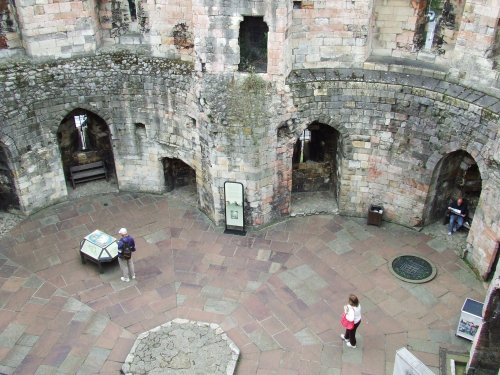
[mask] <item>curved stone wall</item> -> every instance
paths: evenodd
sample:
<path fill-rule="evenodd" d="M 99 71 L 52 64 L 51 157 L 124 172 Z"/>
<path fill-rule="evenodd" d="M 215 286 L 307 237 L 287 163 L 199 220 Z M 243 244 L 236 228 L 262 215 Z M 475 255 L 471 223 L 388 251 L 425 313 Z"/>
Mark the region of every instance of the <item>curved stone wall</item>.
<path fill-rule="evenodd" d="M 365 216 L 370 203 L 384 204 L 385 219 L 408 226 L 422 225 L 433 172 L 438 162 L 451 151 L 464 150 L 472 156 L 479 167 L 484 191 L 480 199 L 469 238 L 472 258 L 485 275 L 492 262 L 500 231 L 498 227 L 499 215 L 493 208 L 499 206 L 499 99 L 476 90 L 446 81 L 443 73 L 431 72 L 430 76 L 368 69 L 318 69 L 292 71 L 286 82 L 268 82 L 263 75 L 232 73 L 223 75 L 194 73 L 189 64 L 137 54 L 116 53 L 36 64 L 25 62 L 0 68 L 0 136 L 9 154 L 22 210 L 28 213 L 67 198 L 67 191 L 56 134 L 62 119 L 74 109 L 81 108 L 99 115 L 110 128 L 118 184 L 121 190 L 162 192 L 165 186 L 161 160 L 166 157 L 180 159 L 196 171 L 200 208 L 219 225 L 224 223 L 224 181 L 243 182 L 245 187 L 246 225 L 258 225 L 268 223 L 288 213 L 291 199 L 293 146 L 302 131 L 315 121 L 331 126 L 339 132 L 338 204 L 342 214 Z"/>
<path fill-rule="evenodd" d="M 370 203 L 384 202 L 388 219 L 406 225 L 418 225 L 422 220 L 423 208 L 433 170 L 438 161 L 449 152 L 462 149 L 472 155 L 478 164 L 483 181 L 487 183 L 492 167 L 498 167 L 495 151 L 497 141 L 499 100 L 471 89 L 434 78 L 398 73 L 350 69 L 294 71 L 288 79 L 298 109 L 297 120 L 297 135 L 313 121 L 324 122 L 339 130 L 350 146 L 344 150 L 345 156 L 339 207 L 344 214 L 363 215 Z"/>
<path fill-rule="evenodd" d="M 468 256 L 477 267 L 482 277 L 486 277 L 491 270 L 500 239 L 500 215 L 496 207 L 500 205 L 499 186 L 500 145 L 498 140 L 500 133 L 500 103 L 498 99 L 475 90 L 437 78 L 400 73 L 349 69 L 322 69 L 293 71 L 288 80 L 298 110 L 293 131 L 298 136 L 312 122 L 319 121 L 338 129 L 344 138 L 343 163 L 340 179 L 339 209 L 342 214 L 364 216 L 371 203 L 384 204 L 386 219 L 408 226 L 422 225 L 433 171 L 439 161 L 450 152 L 464 150 L 472 156 L 478 165 L 482 181 L 482 192 L 468 239 L 470 252 Z"/>
<path fill-rule="evenodd" d="M 65 198 L 67 193 L 63 175 L 56 134 L 60 123 L 67 114 L 78 107 L 99 115 L 110 127 L 119 188 L 124 190 L 161 191 L 164 185 L 160 159 L 165 156 L 178 158 L 195 168 L 194 146 L 190 126 L 193 121 L 188 115 L 194 102 L 191 92 L 192 81 L 190 64 L 127 53 L 114 53 L 67 60 L 54 61 L 42 64 L 34 64 L 27 62 L 5 65 L 0 70 L 0 94 L 2 105 L 0 110 L 1 132 L 12 141 L 7 145 L 13 156 L 13 167 L 22 208 L 26 213 Z M 134 126 L 138 122 L 146 125 L 146 134 L 136 134 Z"/>

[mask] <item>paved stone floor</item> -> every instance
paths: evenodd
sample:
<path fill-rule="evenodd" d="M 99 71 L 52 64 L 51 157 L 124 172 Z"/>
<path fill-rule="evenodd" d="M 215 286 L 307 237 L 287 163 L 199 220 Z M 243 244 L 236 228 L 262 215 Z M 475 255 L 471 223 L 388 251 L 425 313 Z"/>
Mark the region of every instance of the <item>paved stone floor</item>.
<path fill-rule="evenodd" d="M 483 301 L 486 290 L 455 252 L 457 237 L 439 237 L 384 222 L 381 227 L 366 226 L 366 220 L 332 215 L 317 215 L 297 217 L 239 236 L 223 234 L 223 228 L 216 227 L 200 212 L 174 194 L 156 195 L 112 192 L 93 196 L 83 196 L 43 210 L 23 220 L 0 240 L 0 374 L 118 374 L 138 334 L 177 318 L 218 323 L 241 350 L 235 374 L 308 374 L 392 374 L 395 350 L 406 347 L 438 374 L 440 348 L 467 353 L 471 343 L 454 335 L 465 297 Z M 135 255 L 137 281 L 122 283 L 117 263 L 108 265 L 101 275 L 94 264 L 80 264 L 79 241 L 96 228 L 113 234 L 123 225 L 136 239 L 138 250 Z M 392 276 L 388 269 L 388 260 L 401 253 L 419 254 L 432 261 L 437 268 L 437 277 L 427 284 L 408 284 Z M 358 332 L 358 349 L 350 349 L 341 341 L 340 313 L 349 293 L 358 294 L 363 310 L 363 320 Z"/>

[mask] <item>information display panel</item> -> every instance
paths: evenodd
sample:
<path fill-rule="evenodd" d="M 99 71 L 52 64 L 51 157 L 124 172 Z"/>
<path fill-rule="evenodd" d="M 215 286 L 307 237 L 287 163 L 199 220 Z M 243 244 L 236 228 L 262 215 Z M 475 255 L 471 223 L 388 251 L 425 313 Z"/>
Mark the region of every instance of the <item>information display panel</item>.
<path fill-rule="evenodd" d="M 88 260 L 98 264 L 100 272 L 102 272 L 102 263 L 106 262 L 110 262 L 117 258 L 118 252 L 118 246 L 115 238 L 99 230 L 95 230 L 95 231 L 86 236 L 80 243 L 80 252 L 82 263 Z"/>
<path fill-rule="evenodd" d="M 244 225 L 244 189 L 241 183 L 225 181 L 224 186 L 225 214 L 226 229 L 225 229 L 224 233 L 228 233 L 241 235 L 245 235 L 246 233 Z"/>

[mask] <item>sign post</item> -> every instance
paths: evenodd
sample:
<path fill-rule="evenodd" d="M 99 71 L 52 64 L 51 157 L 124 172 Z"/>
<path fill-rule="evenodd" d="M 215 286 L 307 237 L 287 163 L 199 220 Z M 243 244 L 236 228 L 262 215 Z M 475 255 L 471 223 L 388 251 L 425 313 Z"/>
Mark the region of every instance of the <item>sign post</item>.
<path fill-rule="evenodd" d="M 225 181 L 224 186 L 225 215 L 226 226 L 224 233 L 242 235 L 246 235 L 244 223 L 244 189 L 241 183 Z"/>

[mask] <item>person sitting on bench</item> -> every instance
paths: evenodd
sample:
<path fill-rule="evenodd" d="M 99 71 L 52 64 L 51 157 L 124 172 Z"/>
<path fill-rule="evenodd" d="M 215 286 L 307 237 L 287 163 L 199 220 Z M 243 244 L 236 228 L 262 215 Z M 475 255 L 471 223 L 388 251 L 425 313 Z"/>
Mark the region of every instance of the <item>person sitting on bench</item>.
<path fill-rule="evenodd" d="M 468 210 L 467 205 L 461 197 L 456 200 L 452 202 L 448 208 L 450 215 L 449 223 L 448 228 L 448 235 L 451 235 L 459 229 L 464 225 L 464 221 L 468 214 Z"/>

